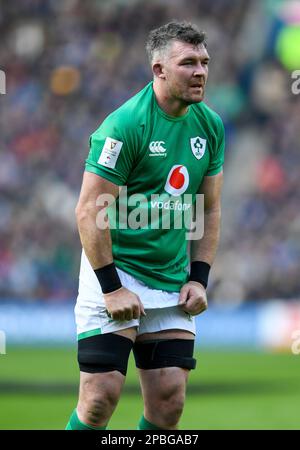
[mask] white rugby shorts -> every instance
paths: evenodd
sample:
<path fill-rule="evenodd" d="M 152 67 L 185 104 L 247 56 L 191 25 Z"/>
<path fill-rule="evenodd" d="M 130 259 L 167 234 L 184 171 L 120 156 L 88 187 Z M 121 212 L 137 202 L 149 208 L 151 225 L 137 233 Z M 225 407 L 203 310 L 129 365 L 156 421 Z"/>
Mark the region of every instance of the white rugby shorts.
<path fill-rule="evenodd" d="M 83 250 L 82 253 L 79 280 L 79 290 L 75 310 L 75 315 L 78 339 L 95 335 L 109 333 L 132 327 L 137 327 L 137 335 L 141 334 L 161 331 L 171 329 L 185 330 L 194 334 L 196 333 L 194 317 L 186 313 L 178 306 L 179 296 L 179 292 L 169 292 L 150 288 L 129 274 L 118 268 L 117 269 L 122 285 L 133 292 L 138 295 L 144 307 L 146 313 L 146 317 L 142 316 L 138 319 L 134 319 L 127 321 L 116 321 L 108 317 L 103 296 L 99 282 Z"/>

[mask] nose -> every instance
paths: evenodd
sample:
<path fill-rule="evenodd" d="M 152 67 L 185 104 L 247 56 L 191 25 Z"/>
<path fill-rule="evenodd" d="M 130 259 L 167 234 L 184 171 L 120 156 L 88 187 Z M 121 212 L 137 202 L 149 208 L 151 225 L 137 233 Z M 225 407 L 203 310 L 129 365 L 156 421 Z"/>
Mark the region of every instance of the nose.
<path fill-rule="evenodd" d="M 206 66 L 201 63 L 199 63 L 196 68 L 193 75 L 196 77 L 202 76 L 205 77 L 206 73 Z"/>

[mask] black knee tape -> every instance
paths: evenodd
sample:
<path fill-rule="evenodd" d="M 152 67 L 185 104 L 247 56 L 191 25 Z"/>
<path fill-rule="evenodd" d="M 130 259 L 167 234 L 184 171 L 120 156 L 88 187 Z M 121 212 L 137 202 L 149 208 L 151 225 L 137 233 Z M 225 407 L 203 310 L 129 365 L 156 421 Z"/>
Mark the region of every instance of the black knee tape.
<path fill-rule="evenodd" d="M 168 367 L 177 367 L 189 369 L 194 369 L 196 366 L 196 359 L 193 358 L 194 340 L 180 339 L 166 339 L 164 340 L 156 340 L 137 342 L 134 344 L 133 349 L 136 365 L 139 369 L 152 369 Z"/>
<path fill-rule="evenodd" d="M 110 333 L 108 334 L 102 334 L 84 338 L 78 341 L 78 361 L 81 372 L 96 373 L 107 372 L 117 370 L 126 376 L 129 355 L 133 345 L 133 342 L 128 338 Z"/>

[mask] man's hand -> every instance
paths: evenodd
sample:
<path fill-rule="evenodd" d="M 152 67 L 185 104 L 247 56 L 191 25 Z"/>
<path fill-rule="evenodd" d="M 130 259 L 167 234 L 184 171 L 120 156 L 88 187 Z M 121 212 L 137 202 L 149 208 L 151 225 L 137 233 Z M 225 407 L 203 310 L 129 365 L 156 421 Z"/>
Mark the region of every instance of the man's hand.
<path fill-rule="evenodd" d="M 107 310 L 108 313 L 113 320 L 120 321 L 128 321 L 134 319 L 138 319 L 141 315 L 144 316 L 146 315 L 142 304 L 139 298 L 136 294 L 124 287 L 122 287 L 115 291 L 103 295 Z"/>
<path fill-rule="evenodd" d="M 192 315 L 197 315 L 201 313 L 207 309 L 207 300 L 206 291 L 204 287 L 200 282 L 190 281 L 181 288 L 179 300 L 179 306 L 186 312 Z"/>

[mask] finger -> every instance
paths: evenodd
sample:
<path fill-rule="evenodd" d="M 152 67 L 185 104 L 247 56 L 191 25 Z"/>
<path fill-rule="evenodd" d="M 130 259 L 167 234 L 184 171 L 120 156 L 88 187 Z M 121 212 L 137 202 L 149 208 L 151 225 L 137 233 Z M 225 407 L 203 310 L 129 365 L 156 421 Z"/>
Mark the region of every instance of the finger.
<path fill-rule="evenodd" d="M 140 309 L 140 315 L 142 316 L 146 316 L 146 311 L 145 313 L 144 307 L 140 299 L 138 297 Z"/>
<path fill-rule="evenodd" d="M 140 316 L 140 309 L 139 305 L 134 305 L 133 312 L 133 319 L 138 319 Z"/>
<path fill-rule="evenodd" d="M 199 308 L 200 306 L 197 300 L 198 300 L 196 296 L 191 295 L 187 300 L 185 304 L 182 305 L 182 310 L 190 314 L 195 315 L 199 313 Z"/>
<path fill-rule="evenodd" d="M 203 312 L 207 310 L 208 306 L 208 304 L 207 303 L 203 303 L 203 306 L 202 304 L 200 312 Z"/>
<path fill-rule="evenodd" d="M 112 320 L 117 321 L 119 320 L 119 313 L 117 312 L 113 312 L 109 315 L 111 315 Z"/>
<path fill-rule="evenodd" d="M 191 313 L 187 305 L 185 304 L 181 305 L 180 305 L 182 310 L 186 313 L 191 314 Z"/>
<path fill-rule="evenodd" d="M 133 316 L 133 312 L 131 308 L 127 309 L 125 311 L 124 317 L 126 321 L 132 320 Z"/>
<path fill-rule="evenodd" d="M 113 313 L 112 312 L 112 316 L 113 320 L 118 321 L 124 321 L 124 312 L 122 311 L 117 311 Z"/>
<path fill-rule="evenodd" d="M 189 287 L 185 286 L 184 285 L 181 289 L 179 299 L 179 305 L 183 305 L 186 304 L 188 296 L 189 291 Z"/>
<path fill-rule="evenodd" d="M 197 305 L 197 308 L 196 306 L 195 311 L 190 314 L 196 315 L 200 314 L 206 311 L 208 307 L 207 302 L 204 302 L 204 301 Z"/>

